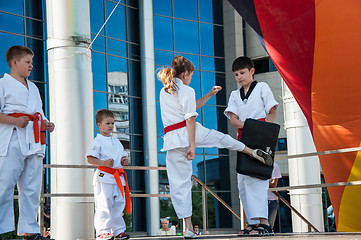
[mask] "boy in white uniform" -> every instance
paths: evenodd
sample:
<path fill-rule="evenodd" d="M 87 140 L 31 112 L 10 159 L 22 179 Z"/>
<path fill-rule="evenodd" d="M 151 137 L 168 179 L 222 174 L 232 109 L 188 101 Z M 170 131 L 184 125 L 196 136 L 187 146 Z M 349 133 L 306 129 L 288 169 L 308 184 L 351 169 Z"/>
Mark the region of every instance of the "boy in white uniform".
<path fill-rule="evenodd" d="M 241 131 L 243 127 L 244 121 L 248 118 L 256 119 L 265 121 L 268 113 L 267 122 L 274 122 L 276 118 L 276 110 L 278 106 L 269 87 L 266 83 L 262 82 L 257 83 L 253 78 L 255 71 L 254 65 L 251 59 L 247 57 L 239 57 L 233 62 L 232 69 L 234 73 L 236 81 L 242 86 L 241 89 L 236 90 L 231 93 L 227 107 L 224 113 L 230 120 L 231 125 L 238 129 L 238 139 L 240 139 Z M 265 235 L 273 234 L 272 228 L 268 224 L 268 206 L 267 202 L 268 180 L 262 180 L 241 174 L 237 174 L 238 178 L 238 184 L 239 192 L 249 226 L 245 229 L 241 230 L 238 235 L 256 234 Z"/>
<path fill-rule="evenodd" d="M 96 231 L 97 240 L 104 239 L 127 239 L 131 236 L 125 233 L 126 227 L 123 217 L 123 211 L 126 206 L 126 212 L 131 213 L 129 188 L 125 172 L 121 166 L 128 166 L 127 154 L 119 140 L 111 136 L 114 128 L 114 116 L 112 112 L 106 109 L 97 111 L 95 116 L 96 122 L 100 132 L 96 137 L 89 145 L 86 156 L 89 163 L 98 167 L 94 174 L 93 184 L 94 186 L 94 197 L 95 209 L 94 224 Z M 124 194 L 124 186 L 126 187 Z"/>
<path fill-rule="evenodd" d="M 0 234 L 12 231 L 14 230 L 14 220 L 13 197 L 15 184 L 17 183 L 19 194 L 19 210 L 18 235 L 23 236 L 23 239 L 34 240 L 45 239 L 40 234 L 40 230 L 37 220 L 37 213 L 40 202 L 40 195 L 42 179 L 42 167 L 46 144 L 45 139 L 45 129 L 52 133 L 55 125 L 47 120 L 44 115 L 42 108 L 42 101 L 38 89 L 34 83 L 30 82 L 27 78 L 30 74 L 33 67 L 32 63 L 32 59 L 34 55 L 31 49 L 23 46 L 12 46 L 7 50 L 6 57 L 7 62 L 10 68 L 10 74 L 6 74 L 0 80 L 0 194 Z"/>
<path fill-rule="evenodd" d="M 164 143 L 162 151 L 167 151 L 166 162 L 171 198 L 173 206 L 179 219 L 184 219 L 186 231 L 184 237 L 187 238 L 196 238 L 197 236 L 193 229 L 191 220 L 192 210 L 191 190 L 192 162 L 195 156 L 195 147 L 209 147 L 225 148 L 243 152 L 252 156 L 263 162 L 272 157 L 261 150 L 254 150 L 249 148 L 242 143 L 234 139 L 230 136 L 214 130 L 207 129 L 195 121 L 197 114 L 196 110 L 203 106 L 208 99 L 222 89 L 218 86 L 214 86 L 212 90 L 196 102 L 194 90 L 188 86 L 191 81 L 194 69 L 194 65 L 182 56 L 177 56 L 173 59 L 171 68 L 165 68 L 160 71 L 157 76 L 162 82 L 164 86 L 160 93 L 160 102 L 161 112 L 165 135 L 164 136 Z"/>

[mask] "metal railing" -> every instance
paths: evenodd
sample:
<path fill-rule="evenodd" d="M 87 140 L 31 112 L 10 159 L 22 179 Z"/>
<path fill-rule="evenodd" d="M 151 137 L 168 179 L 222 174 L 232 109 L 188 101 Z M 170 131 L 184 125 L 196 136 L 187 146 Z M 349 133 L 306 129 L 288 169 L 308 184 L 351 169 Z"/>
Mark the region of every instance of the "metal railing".
<path fill-rule="evenodd" d="M 341 182 L 322 184 L 314 184 L 308 185 L 292 186 L 271 188 L 268 190 L 274 192 L 283 203 L 300 217 L 308 226 L 309 230 L 314 229 L 314 231 L 319 232 L 319 230 L 314 226 L 287 201 L 276 191 L 288 191 L 298 189 L 324 188 L 331 187 L 354 186 L 361 185 L 361 181 L 353 181 L 351 182 Z M 191 176 L 202 186 L 202 198 L 203 230 L 206 234 L 207 231 L 206 210 L 206 190 L 223 205 L 236 217 L 242 221 L 241 217 L 224 201 L 202 181 L 194 175 Z M 43 229 L 44 222 L 43 221 L 45 198 L 58 197 L 94 197 L 93 193 L 44 193 L 44 180 L 41 193 L 40 209 L 39 213 L 41 217 L 39 217 L 41 229 Z M 350 148 L 318 152 L 300 154 L 294 155 L 276 156 L 275 159 L 278 160 L 300 158 L 323 155 L 344 153 L 351 152 L 361 151 L 361 147 L 354 148 Z M 43 164 L 43 175 L 46 168 L 83 168 L 94 169 L 97 167 L 90 165 L 69 165 L 47 164 Z M 162 171 L 166 170 L 166 167 L 157 167 L 135 166 L 124 166 L 123 170 L 153 170 Z M 134 194 L 130 194 L 131 198 L 140 197 L 170 197 L 170 194 Z M 15 194 L 14 199 L 18 198 Z"/>

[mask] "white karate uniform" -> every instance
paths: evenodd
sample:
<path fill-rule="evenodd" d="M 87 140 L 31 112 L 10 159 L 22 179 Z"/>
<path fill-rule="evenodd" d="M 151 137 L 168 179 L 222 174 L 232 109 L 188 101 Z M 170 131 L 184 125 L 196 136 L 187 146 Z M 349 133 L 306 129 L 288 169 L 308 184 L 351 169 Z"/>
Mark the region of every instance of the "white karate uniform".
<path fill-rule="evenodd" d="M 169 182 L 171 198 L 173 206 L 179 219 L 190 217 L 192 214 L 191 183 L 192 167 L 192 161 L 186 160 L 185 155 L 189 146 L 189 141 L 187 128 L 183 127 L 166 133 L 164 136 L 164 145 L 162 151 L 167 151 L 166 161 L 168 178 Z M 178 87 L 176 92 L 172 95 L 165 92 L 163 87 L 160 93 L 160 103 L 162 119 L 164 127 L 166 127 L 183 121 L 193 116 L 197 116 L 196 107 L 195 92 L 191 87 L 184 85 L 180 79 L 174 78 L 173 80 Z M 246 145 L 234 139 L 230 136 L 217 131 L 205 128 L 200 124 L 196 122 L 195 137 L 195 143 L 196 147 L 209 147 L 226 148 L 231 150 L 242 151 Z"/>
<path fill-rule="evenodd" d="M 19 193 L 19 210 L 18 235 L 22 235 L 25 233 L 40 233 L 40 229 L 37 221 L 37 213 L 40 202 L 40 195 L 42 176 L 42 160 L 45 155 L 45 146 L 40 143 L 35 143 L 33 126 L 33 122 L 29 120 L 29 124 L 24 128 L 20 128 L 13 125 L 0 123 L 0 221 L 0 234 L 14 230 L 14 218 L 13 201 L 14 187 L 17 182 Z M 24 113 L 32 115 L 38 112 L 45 118 L 42 108 L 42 103 L 38 89 L 35 84 L 27 80 L 28 89 L 21 83 L 6 73 L 0 80 L 0 113 L 7 115 L 13 113 Z M 39 132 L 40 130 L 40 119 L 39 121 Z"/>
<path fill-rule="evenodd" d="M 125 199 L 122 195 L 113 175 L 99 170 L 97 169 L 94 173 L 93 181 L 94 191 L 95 214 L 94 219 L 94 224 L 96 231 L 96 237 L 104 233 L 111 233 L 115 236 L 125 231 L 126 227 L 123 217 L 123 212 L 125 205 Z M 128 156 L 119 140 L 113 137 L 106 137 L 100 134 L 97 134 L 96 138 L 90 143 L 87 151 L 86 156 L 92 156 L 100 160 L 105 161 L 108 159 L 113 159 L 114 163 L 112 168 L 118 169 L 122 168 L 121 161 L 121 157 Z M 126 184 L 124 176 L 120 176 L 123 187 Z"/>
<path fill-rule="evenodd" d="M 224 112 L 224 114 L 230 119 L 230 113 L 233 113 L 237 115 L 240 121 L 244 121 L 248 118 L 257 119 L 266 118 L 268 113 L 274 106 L 278 107 L 279 104 L 275 100 L 271 90 L 267 84 L 263 82 L 258 82 L 251 93 L 248 98 L 242 101 L 240 94 L 240 89 L 234 91 L 230 94 L 228 105 Z M 268 205 L 267 196 L 269 185 L 267 180 L 263 180 L 237 173 L 239 192 L 248 223 L 253 225 L 259 223 L 259 218 L 268 218 Z"/>

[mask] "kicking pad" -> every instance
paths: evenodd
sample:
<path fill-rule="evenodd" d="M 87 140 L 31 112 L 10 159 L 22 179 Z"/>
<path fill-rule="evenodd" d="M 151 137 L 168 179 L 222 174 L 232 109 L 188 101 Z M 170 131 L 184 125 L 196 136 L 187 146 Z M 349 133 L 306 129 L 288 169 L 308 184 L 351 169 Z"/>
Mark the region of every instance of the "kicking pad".
<path fill-rule="evenodd" d="M 261 149 L 271 155 L 273 161 L 280 128 L 278 124 L 260 121 L 253 119 L 246 119 L 242 132 L 240 140 L 242 142 L 247 146 L 253 149 Z M 238 151 L 236 169 L 238 173 L 264 180 L 270 179 L 272 175 L 273 166 L 267 166 L 254 158 L 248 155 Z"/>

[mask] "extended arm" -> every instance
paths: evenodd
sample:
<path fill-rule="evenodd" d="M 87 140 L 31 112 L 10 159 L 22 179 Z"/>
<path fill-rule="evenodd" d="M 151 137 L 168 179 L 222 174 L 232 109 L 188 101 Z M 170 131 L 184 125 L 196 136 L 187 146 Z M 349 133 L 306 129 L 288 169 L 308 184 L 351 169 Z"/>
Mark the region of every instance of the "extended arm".
<path fill-rule="evenodd" d="M 210 92 L 209 92 L 201 98 L 196 101 L 196 110 L 197 110 L 203 106 L 210 98 L 219 92 L 222 88 L 221 86 L 214 86 Z"/>

